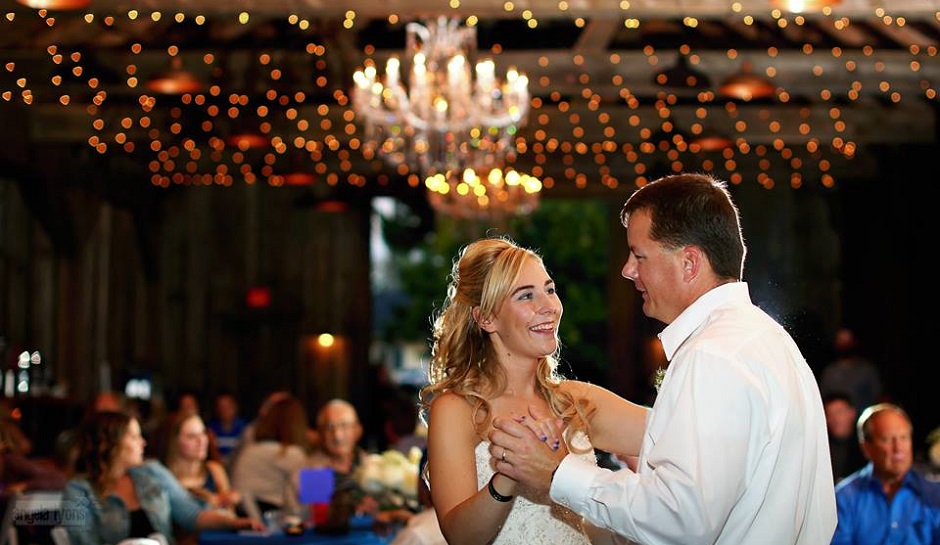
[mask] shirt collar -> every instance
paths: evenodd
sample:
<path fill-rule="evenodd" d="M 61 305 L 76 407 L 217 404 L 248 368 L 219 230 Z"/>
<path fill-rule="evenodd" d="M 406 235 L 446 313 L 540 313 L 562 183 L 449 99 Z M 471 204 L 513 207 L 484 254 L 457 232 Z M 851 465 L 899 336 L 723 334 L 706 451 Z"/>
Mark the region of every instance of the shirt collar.
<path fill-rule="evenodd" d="M 911 468 L 906 474 L 902 480 L 901 488 L 907 488 L 911 490 L 918 496 L 923 496 L 925 491 L 924 489 L 927 485 L 926 479 Z M 873 468 L 873 464 L 870 462 L 858 472 L 860 476 L 868 481 L 868 486 L 883 493 L 883 488 L 880 480 L 874 475 Z"/>
<path fill-rule="evenodd" d="M 750 304 L 751 302 L 746 282 L 730 282 L 713 288 L 698 298 L 658 335 L 662 343 L 667 360 L 671 361 L 674 354 L 686 339 L 703 324 L 711 313 L 719 307 L 730 304 Z"/>

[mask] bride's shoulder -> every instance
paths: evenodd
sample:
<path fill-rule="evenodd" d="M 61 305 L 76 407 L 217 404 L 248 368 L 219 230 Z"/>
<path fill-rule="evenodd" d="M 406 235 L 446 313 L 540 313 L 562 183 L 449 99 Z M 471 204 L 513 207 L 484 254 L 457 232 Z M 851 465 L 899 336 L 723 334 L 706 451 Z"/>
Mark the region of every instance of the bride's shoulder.
<path fill-rule="evenodd" d="M 471 406 L 464 397 L 451 391 L 447 391 L 439 395 L 431 402 L 429 410 L 429 425 L 442 424 L 446 426 L 450 426 L 458 422 L 470 422 Z"/>
<path fill-rule="evenodd" d="M 453 391 L 449 390 L 439 394 L 430 402 L 430 411 L 436 411 L 469 410 L 470 406 L 465 397 Z"/>
<path fill-rule="evenodd" d="M 576 398 L 586 397 L 590 395 L 592 390 L 595 386 L 589 383 L 576 380 L 562 380 L 559 384 L 559 390 Z"/>

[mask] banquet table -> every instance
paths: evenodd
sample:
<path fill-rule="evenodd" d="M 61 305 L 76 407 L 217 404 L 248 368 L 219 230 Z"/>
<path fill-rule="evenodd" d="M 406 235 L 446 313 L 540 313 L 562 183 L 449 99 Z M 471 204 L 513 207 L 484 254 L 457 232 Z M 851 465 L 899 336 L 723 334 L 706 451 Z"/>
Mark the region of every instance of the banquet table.
<path fill-rule="evenodd" d="M 329 534 L 317 533 L 314 528 L 307 528 L 302 535 L 289 535 L 280 530 L 271 532 L 210 530 L 199 532 L 198 545 L 385 545 L 391 542 L 394 536 L 390 535 L 379 535 L 373 529 L 373 521 L 371 517 L 360 516 L 350 519 L 349 533 Z"/>

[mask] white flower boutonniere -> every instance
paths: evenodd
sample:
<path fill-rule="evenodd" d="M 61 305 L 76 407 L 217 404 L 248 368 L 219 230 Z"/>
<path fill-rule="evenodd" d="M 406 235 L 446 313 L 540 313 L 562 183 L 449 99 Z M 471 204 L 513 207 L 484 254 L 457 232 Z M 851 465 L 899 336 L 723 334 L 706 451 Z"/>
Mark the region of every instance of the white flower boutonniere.
<path fill-rule="evenodd" d="M 655 372 L 653 378 L 653 385 L 657 393 L 659 393 L 666 371 L 666 367 L 659 367 Z"/>

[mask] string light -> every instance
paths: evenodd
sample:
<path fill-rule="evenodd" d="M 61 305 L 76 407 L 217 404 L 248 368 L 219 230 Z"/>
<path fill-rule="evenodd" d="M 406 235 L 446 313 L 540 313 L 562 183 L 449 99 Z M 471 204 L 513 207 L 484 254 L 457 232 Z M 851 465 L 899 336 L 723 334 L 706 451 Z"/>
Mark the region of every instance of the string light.
<path fill-rule="evenodd" d="M 931 74 L 937 50 L 911 46 L 904 72 L 886 68 L 880 51 L 867 47 L 859 53 L 817 48 L 804 51 L 807 81 L 818 79 L 809 66 L 824 66 L 829 87 L 798 96 L 793 90 L 779 89 L 779 96 L 811 97 L 815 114 L 788 127 L 775 111 L 742 105 L 730 108 L 708 89 L 694 96 L 694 104 L 709 111 L 708 127 L 721 127 L 729 139 L 713 150 L 694 146 L 695 138 L 689 137 L 681 150 L 672 140 L 652 154 L 639 153 L 638 146 L 626 146 L 634 133 L 648 128 L 653 133 L 664 120 L 645 103 L 650 99 L 627 89 L 630 52 L 612 53 L 606 63 L 617 76 L 621 103 L 615 106 L 597 90 L 604 82 L 598 81 L 596 59 L 586 63 L 544 54 L 537 64 L 541 73 L 533 77 L 545 94 L 531 101 L 532 135 L 514 134 L 505 152 L 537 166 L 543 190 L 566 182 L 578 187 L 631 185 L 655 172 L 659 155 L 688 168 L 733 169 L 763 168 L 753 159 L 756 141 L 767 143 L 766 168 L 791 171 L 794 175 L 772 176 L 777 185 L 801 186 L 823 174 L 829 184 L 842 164 L 860 153 L 865 143 L 853 140 L 853 107 L 869 96 L 899 104 L 938 98 Z M 244 150 L 224 133 L 226 104 L 215 117 L 211 112 L 232 93 L 244 92 L 230 86 L 242 77 L 218 78 L 216 93 L 193 89 L 188 95 L 151 97 L 142 68 L 145 48 L 131 47 L 123 78 L 127 85 L 111 87 L 87 54 L 75 61 L 67 47 L 37 57 L 37 63 L 45 63 L 58 74 L 39 82 L 22 57 L 0 60 L 0 101 L 87 111 L 89 120 L 83 141 L 99 153 L 151 154 L 142 162 L 153 173 L 156 186 L 190 183 L 228 185 L 239 181 L 269 183 L 274 179 L 286 186 L 290 151 L 302 149 L 312 177 L 303 178 L 304 182 L 362 184 L 381 175 L 406 176 L 412 171 L 388 170 L 376 160 L 381 150 L 370 148 L 353 115 L 350 97 L 332 79 L 327 60 L 335 56 L 324 45 L 305 46 L 297 50 L 317 72 L 314 78 L 269 100 L 263 92 L 237 107 L 248 125 L 267 126 L 266 144 Z M 302 100 L 294 103 L 295 91 L 331 90 L 332 95 L 314 107 Z M 778 71 L 773 81 L 787 81 L 782 74 L 798 69 L 769 53 L 761 63 Z M 564 96 L 564 83 L 549 75 L 563 73 L 584 88 L 587 95 Z M 84 17 L 85 23 L 111 33 L 114 18 L 99 14 Z M 289 73 L 289 54 L 273 58 L 263 71 Z M 687 105 L 670 100 L 665 106 L 674 110 L 671 119 L 678 126 L 688 122 L 678 112 Z M 121 20 L 122 25 L 147 24 L 153 21 L 152 14 L 141 12 L 133 21 Z M 839 118 L 817 115 L 831 104 L 843 104 Z M 0 21 L 0 25 L 15 25 L 28 18 L 9 12 Z M 614 147 L 583 141 L 586 136 L 603 135 Z M 863 86 L 859 74 L 878 73 L 879 82 Z M 50 28 L 58 24 L 48 12 L 37 13 Z M 140 94 L 130 113 L 122 97 Z M 848 29 L 852 21 L 841 15 L 832 25 Z M 204 15 L 186 16 L 187 23 L 207 24 Z M 455 187 L 462 181 L 462 169 L 449 169 L 459 174 L 448 182 Z M 484 181 L 491 169 L 484 166 L 473 172 Z M 236 62 L 243 70 L 251 70 L 254 60 Z M 182 113 L 175 117 L 162 112 L 178 106 Z M 231 65 L 208 66 L 213 71 L 228 71 Z M 170 26 L 181 22 L 168 16 L 160 20 Z M 847 81 L 842 88 L 832 83 L 842 77 Z M 311 140 L 317 143 L 317 149 L 304 149 Z M 289 121 L 286 113 L 291 107 L 297 111 Z M 902 20 L 894 16 L 890 24 L 900 26 Z M 258 112 L 262 105 L 270 110 L 265 116 Z M 743 123 L 741 132 L 732 130 L 738 122 Z M 800 168 L 792 167 L 794 159 L 801 159 Z M 408 183 L 421 184 L 423 176 Z M 354 26 L 363 27 L 361 16 Z M 86 86 L 77 90 L 74 81 Z M 126 117 L 131 125 L 121 126 Z"/>

